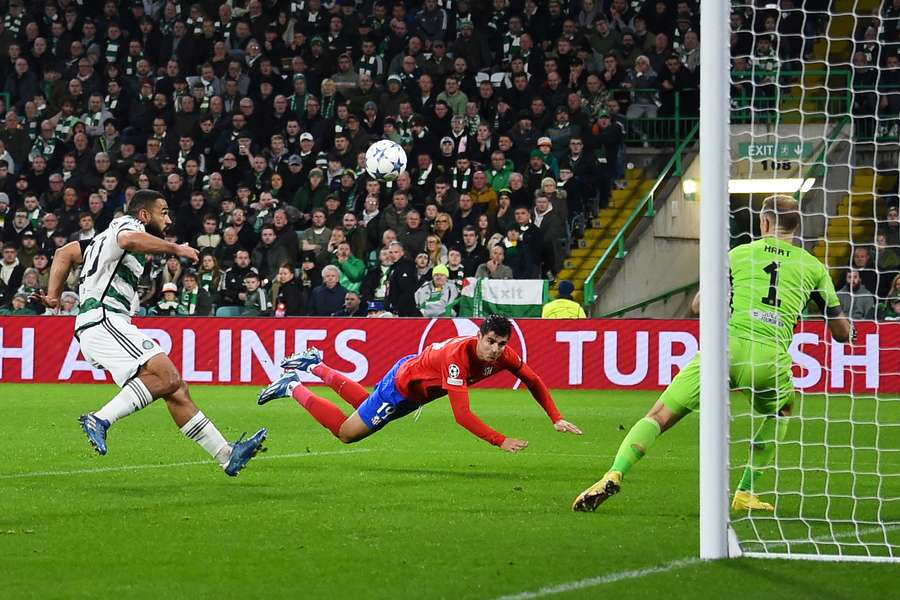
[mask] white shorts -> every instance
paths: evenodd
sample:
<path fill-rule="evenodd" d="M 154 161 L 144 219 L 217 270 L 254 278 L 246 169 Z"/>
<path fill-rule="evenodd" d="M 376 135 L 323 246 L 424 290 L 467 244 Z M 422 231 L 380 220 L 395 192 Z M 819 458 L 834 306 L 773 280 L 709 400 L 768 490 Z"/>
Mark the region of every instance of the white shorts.
<path fill-rule="evenodd" d="M 157 342 L 143 333 L 126 319 L 119 317 L 108 315 L 103 321 L 85 329 L 77 334 L 82 354 L 88 360 L 96 366 L 107 370 L 112 376 L 116 384 L 121 387 L 138 373 L 139 369 L 153 357 L 164 352 Z"/>

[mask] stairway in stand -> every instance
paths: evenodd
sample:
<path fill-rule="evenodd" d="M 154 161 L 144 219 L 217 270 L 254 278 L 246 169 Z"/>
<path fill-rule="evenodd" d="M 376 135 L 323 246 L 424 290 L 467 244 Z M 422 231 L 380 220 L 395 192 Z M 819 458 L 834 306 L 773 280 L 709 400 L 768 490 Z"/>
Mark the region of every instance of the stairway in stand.
<path fill-rule="evenodd" d="M 592 220 L 582 240 L 577 240 L 568 257 L 564 262 L 564 266 L 557 279 L 570 279 L 576 288 L 572 298 L 580 303 L 584 299 L 584 282 L 641 199 L 653 185 L 654 180 L 644 180 L 644 169 L 629 169 L 626 173 L 626 187 L 620 190 L 614 189 L 612 193 L 609 207 L 601 210 L 599 216 Z M 603 271 L 597 274 L 597 281 Z"/>
<path fill-rule="evenodd" d="M 835 216 L 829 218 L 825 238 L 818 241 L 812 253 L 828 267 L 838 288 L 843 286 L 843 271 L 850 263 L 853 246 L 858 245 L 872 246 L 874 239 L 877 219 L 884 219 L 885 202 L 876 200 L 874 193 L 880 190 L 892 188 L 897 177 L 893 175 L 876 175 L 872 168 L 860 168 L 855 170 L 849 194 L 844 197 L 837 206 Z"/>

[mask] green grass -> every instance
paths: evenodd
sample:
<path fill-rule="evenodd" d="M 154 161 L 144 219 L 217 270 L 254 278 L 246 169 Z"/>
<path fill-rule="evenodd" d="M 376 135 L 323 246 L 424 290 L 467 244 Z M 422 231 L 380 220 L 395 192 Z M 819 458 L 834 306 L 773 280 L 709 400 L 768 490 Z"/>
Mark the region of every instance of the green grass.
<path fill-rule="evenodd" d="M 418 422 L 411 416 L 354 446 L 342 446 L 289 399 L 257 408 L 254 388 L 194 386 L 195 400 L 230 439 L 264 424 L 270 428 L 269 452 L 253 462 L 237 480 L 228 479 L 174 427 L 161 401 L 114 426 L 108 457 L 94 456 L 75 421 L 79 413 L 98 407 L 116 391 L 110 386 L 2 385 L 4 460 L 0 469 L 0 598 L 491 598 L 688 559 L 698 555 L 697 418 L 689 418 L 665 435 L 629 478 L 623 492 L 594 514 L 574 514 L 568 509 L 574 496 L 604 472 L 626 430 L 652 403 L 655 393 L 556 392 L 562 413 L 585 430 L 583 438 L 556 433 L 527 392 L 477 390 L 473 395 L 473 409 L 496 429 L 531 442 L 519 456 L 500 452 L 455 425 L 445 400 L 427 406 Z M 694 562 L 665 571 L 558 594 L 554 598 L 722 597 L 737 592 L 739 598 L 880 598 L 895 585 L 896 565 L 743 560 Z M 799 427 L 793 427 L 778 461 L 783 468 L 799 458 Z M 779 479 L 779 492 L 818 484 L 787 470 Z M 859 432 L 828 431 L 830 436 L 857 434 L 856 442 L 895 443 L 897 436 L 875 441 L 872 427 Z M 881 452 L 882 473 L 899 473 L 896 453 Z M 881 422 L 900 422 L 897 403 L 889 403 L 878 412 Z M 805 450 L 804 467 L 827 459 L 814 448 Z M 900 520 L 900 505 L 882 507 L 883 520 Z M 812 437 L 823 424 L 805 420 L 802 435 Z M 895 476 L 882 489 L 882 495 L 900 496 Z M 804 415 L 823 414 L 822 403 L 806 402 Z M 738 418 L 735 437 L 747 434 L 749 423 Z M 870 490 L 871 480 L 861 477 L 856 490 Z M 747 450 L 735 448 L 733 461 L 741 461 Z M 826 457 L 835 468 L 846 455 Z M 771 532 L 771 522 L 759 521 L 758 529 Z M 784 496 L 786 512 L 798 509 Z M 847 506 L 830 507 L 834 518 Z"/>

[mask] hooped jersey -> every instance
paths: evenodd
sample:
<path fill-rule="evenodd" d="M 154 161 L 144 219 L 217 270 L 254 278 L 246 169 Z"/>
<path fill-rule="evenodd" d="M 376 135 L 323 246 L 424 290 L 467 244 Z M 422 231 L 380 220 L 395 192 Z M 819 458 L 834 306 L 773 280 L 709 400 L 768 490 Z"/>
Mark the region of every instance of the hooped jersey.
<path fill-rule="evenodd" d="M 105 231 L 95 236 L 83 254 L 83 261 L 78 290 L 80 304 L 76 324 L 76 331 L 100 322 L 108 312 L 123 315 L 128 317 L 137 312 L 139 303 L 137 291 L 138 281 L 143 272 L 145 260 L 143 253 L 138 254 L 125 251 L 118 243 L 118 234 L 128 231 L 145 232 L 144 225 L 134 217 L 123 216 L 113 220 Z"/>

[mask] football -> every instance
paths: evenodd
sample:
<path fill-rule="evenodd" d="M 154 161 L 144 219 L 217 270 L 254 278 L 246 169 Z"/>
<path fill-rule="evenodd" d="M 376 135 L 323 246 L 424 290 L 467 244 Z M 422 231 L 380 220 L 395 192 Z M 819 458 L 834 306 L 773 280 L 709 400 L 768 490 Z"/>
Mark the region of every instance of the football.
<path fill-rule="evenodd" d="M 394 181 L 407 167 L 407 157 L 403 148 L 397 143 L 390 140 L 379 140 L 370 146 L 366 153 L 365 167 L 369 175 L 377 180 Z"/>

